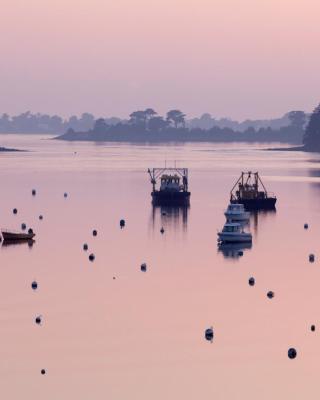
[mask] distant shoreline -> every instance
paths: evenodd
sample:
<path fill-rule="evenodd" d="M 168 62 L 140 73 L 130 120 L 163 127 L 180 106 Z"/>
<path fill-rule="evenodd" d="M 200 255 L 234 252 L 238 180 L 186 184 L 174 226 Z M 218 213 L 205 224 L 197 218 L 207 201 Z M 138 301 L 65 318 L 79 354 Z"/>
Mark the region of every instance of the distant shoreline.
<path fill-rule="evenodd" d="M 0 152 L 23 152 L 27 150 L 22 150 L 10 148 L 0 147 Z"/>

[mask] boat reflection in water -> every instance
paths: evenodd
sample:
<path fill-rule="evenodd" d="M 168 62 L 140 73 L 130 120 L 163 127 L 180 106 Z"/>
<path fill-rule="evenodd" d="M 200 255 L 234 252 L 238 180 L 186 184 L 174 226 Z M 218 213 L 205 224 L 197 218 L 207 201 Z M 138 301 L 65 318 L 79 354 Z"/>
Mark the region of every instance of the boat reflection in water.
<path fill-rule="evenodd" d="M 29 248 L 32 248 L 34 243 L 35 243 L 35 240 L 31 239 L 24 239 L 20 240 L 22 239 L 18 240 L 3 240 L 2 245 L 2 247 L 18 246 L 23 245 L 28 245 Z"/>
<path fill-rule="evenodd" d="M 182 227 L 182 231 L 187 231 L 188 215 L 190 206 L 157 206 L 153 205 L 152 208 L 152 226 L 153 230 L 159 230 L 163 227 L 166 232 L 166 230 L 179 231 Z"/>
<path fill-rule="evenodd" d="M 219 243 L 218 246 L 218 252 L 221 252 L 225 258 L 230 258 L 237 259 L 242 256 L 243 256 L 244 251 L 249 250 L 253 247 L 251 242 L 246 242 L 248 243 Z"/>
<path fill-rule="evenodd" d="M 258 233 L 258 228 L 259 224 L 263 223 L 263 221 L 269 218 L 274 218 L 276 215 L 276 209 L 271 209 L 269 210 L 264 210 L 256 211 L 258 210 L 252 211 L 250 213 L 250 224 L 252 225 L 254 233 L 257 235 Z"/>

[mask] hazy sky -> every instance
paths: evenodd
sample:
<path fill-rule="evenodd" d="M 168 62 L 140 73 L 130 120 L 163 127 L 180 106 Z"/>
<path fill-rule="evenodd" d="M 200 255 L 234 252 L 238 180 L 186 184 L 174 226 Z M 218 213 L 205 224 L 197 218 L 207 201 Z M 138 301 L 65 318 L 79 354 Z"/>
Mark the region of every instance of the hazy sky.
<path fill-rule="evenodd" d="M 309 111 L 320 101 L 320 61 L 319 50 L 320 28 L 319 20 L 320 6 L 319 0 L 22 0 L 1 0 L 0 25 L 0 112 L 16 113 L 28 110 L 66 115 L 88 111 L 98 115 L 112 115 L 125 116 L 133 110 L 151 106 L 161 113 L 170 108 L 180 108 L 190 116 L 208 112 L 216 116 L 227 116 L 239 119 L 276 116 L 292 109 L 303 109 Z"/>

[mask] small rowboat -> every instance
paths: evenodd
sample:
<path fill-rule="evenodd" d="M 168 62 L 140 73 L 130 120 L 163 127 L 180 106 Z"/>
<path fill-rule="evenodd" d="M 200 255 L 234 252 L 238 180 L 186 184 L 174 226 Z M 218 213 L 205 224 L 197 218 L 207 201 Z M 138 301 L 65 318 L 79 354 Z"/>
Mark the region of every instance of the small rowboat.
<path fill-rule="evenodd" d="M 24 241 L 33 239 L 35 235 L 32 229 L 29 229 L 28 232 L 15 232 L 7 230 L 2 230 L 1 233 L 2 231 L 3 240 L 6 241 Z"/>

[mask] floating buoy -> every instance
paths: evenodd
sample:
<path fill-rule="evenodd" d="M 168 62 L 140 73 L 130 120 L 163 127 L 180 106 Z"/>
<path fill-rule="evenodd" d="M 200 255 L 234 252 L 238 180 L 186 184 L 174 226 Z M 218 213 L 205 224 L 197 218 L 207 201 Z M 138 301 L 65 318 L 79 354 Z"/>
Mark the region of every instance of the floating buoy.
<path fill-rule="evenodd" d="M 35 196 L 36 194 L 36 190 L 34 188 L 32 191 L 32 195 Z"/>
<path fill-rule="evenodd" d="M 250 277 L 248 281 L 248 282 L 250 286 L 254 286 L 255 285 L 255 281 L 254 277 Z"/>
<path fill-rule="evenodd" d="M 141 271 L 146 272 L 147 268 L 147 267 L 146 263 L 142 263 L 141 266 Z"/>
<path fill-rule="evenodd" d="M 37 316 L 35 319 L 36 324 L 40 325 L 42 321 L 41 318 L 41 316 Z"/>
<path fill-rule="evenodd" d="M 17 208 L 14 208 L 13 210 L 13 214 L 17 214 L 18 211 Z"/>
<path fill-rule="evenodd" d="M 311 328 L 310 328 L 312 332 L 314 332 L 316 328 L 315 329 L 315 325 L 311 325 Z"/>
<path fill-rule="evenodd" d="M 292 348 L 291 347 L 288 351 L 288 357 L 291 359 L 295 359 L 297 355 L 297 353 L 296 349 Z"/>
<path fill-rule="evenodd" d="M 88 244 L 85 243 L 83 246 L 83 250 L 86 251 L 88 250 Z"/>
<path fill-rule="evenodd" d="M 97 230 L 93 230 L 92 233 L 93 236 L 97 236 Z"/>
<path fill-rule="evenodd" d="M 28 234 L 33 234 L 33 229 L 31 228 L 28 229 Z"/>
<path fill-rule="evenodd" d="M 238 252 L 238 256 L 242 257 L 244 253 L 242 252 L 244 251 L 240 250 Z"/>
<path fill-rule="evenodd" d="M 43 216 L 41 215 L 39 215 L 39 220 L 43 220 Z"/>
<path fill-rule="evenodd" d="M 64 194 L 64 198 L 67 198 L 68 194 L 65 192 Z"/>
<path fill-rule="evenodd" d="M 304 224 L 304 229 L 308 229 L 308 227 L 309 227 L 307 223 Z"/>
<path fill-rule="evenodd" d="M 89 256 L 89 259 L 92 263 L 95 259 L 95 256 L 92 252 Z"/>
<path fill-rule="evenodd" d="M 44 375 L 46 374 L 46 370 L 45 369 L 41 369 L 41 374 Z"/>
<path fill-rule="evenodd" d="M 36 281 L 33 281 L 31 285 L 32 289 L 35 290 L 37 289 L 38 285 Z"/>
<path fill-rule="evenodd" d="M 267 296 L 270 300 L 271 299 L 274 297 L 274 292 L 273 291 L 269 291 L 267 294 Z"/>
<path fill-rule="evenodd" d="M 315 257 L 314 254 L 310 254 L 309 257 L 309 262 L 314 262 L 315 261 Z"/>
<path fill-rule="evenodd" d="M 21 229 L 24 230 L 26 229 L 26 224 L 24 223 L 21 224 Z"/>
<path fill-rule="evenodd" d="M 161 234 L 164 234 L 165 231 L 163 227 L 160 229 Z"/>
<path fill-rule="evenodd" d="M 214 336 L 213 328 L 211 326 L 209 329 L 208 327 L 205 331 L 205 336 L 206 340 L 211 341 L 213 340 Z"/>
<path fill-rule="evenodd" d="M 117 278 L 113 277 L 113 281 L 114 280 Z"/>
<path fill-rule="evenodd" d="M 122 219 L 120 221 L 120 228 L 124 228 L 125 226 L 125 221 L 126 220 Z"/>

